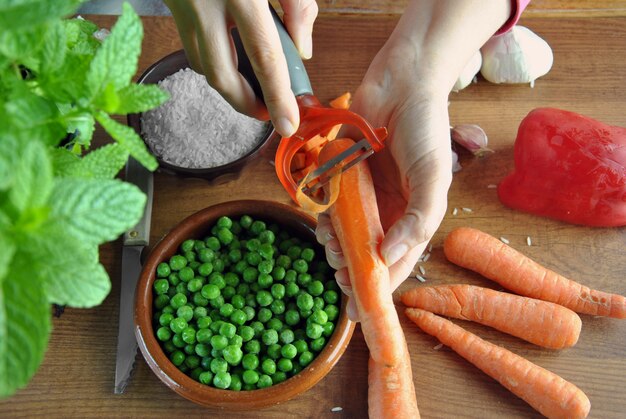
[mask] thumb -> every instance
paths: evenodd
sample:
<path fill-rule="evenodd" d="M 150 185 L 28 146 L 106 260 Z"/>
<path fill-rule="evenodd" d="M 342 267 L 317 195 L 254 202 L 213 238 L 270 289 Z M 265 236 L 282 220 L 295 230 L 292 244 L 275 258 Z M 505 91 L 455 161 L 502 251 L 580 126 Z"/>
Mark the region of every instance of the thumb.
<path fill-rule="evenodd" d="M 429 241 L 437 230 L 445 214 L 447 205 L 447 191 L 450 185 L 452 174 L 449 159 L 435 158 L 425 164 L 421 162 L 423 167 L 413 167 L 407 176 L 409 185 L 409 199 L 405 212 L 389 229 L 381 245 L 381 252 L 387 266 L 392 266 L 418 246 Z"/>
<path fill-rule="evenodd" d="M 312 35 L 313 25 L 318 13 L 318 6 L 316 0 L 279 0 L 284 13 L 283 20 L 287 29 L 293 40 L 295 45 L 303 59 L 310 59 L 312 56 Z"/>

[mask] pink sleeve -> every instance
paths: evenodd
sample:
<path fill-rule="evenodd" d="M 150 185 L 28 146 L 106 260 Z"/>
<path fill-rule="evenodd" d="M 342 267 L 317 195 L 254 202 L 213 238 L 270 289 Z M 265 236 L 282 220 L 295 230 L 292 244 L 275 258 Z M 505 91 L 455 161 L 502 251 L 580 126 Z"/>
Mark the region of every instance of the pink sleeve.
<path fill-rule="evenodd" d="M 496 35 L 500 35 L 512 29 L 519 19 L 522 13 L 527 6 L 530 2 L 530 0 L 511 0 L 512 4 L 512 12 L 510 17 L 506 23 L 494 34 Z"/>

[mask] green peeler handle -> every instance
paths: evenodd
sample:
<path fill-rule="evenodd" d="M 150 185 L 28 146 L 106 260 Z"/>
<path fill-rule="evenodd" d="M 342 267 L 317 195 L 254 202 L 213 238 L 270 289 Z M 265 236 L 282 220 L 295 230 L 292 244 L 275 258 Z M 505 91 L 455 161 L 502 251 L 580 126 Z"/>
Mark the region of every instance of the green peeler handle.
<path fill-rule="evenodd" d="M 291 85 L 291 89 L 295 96 L 308 95 L 312 95 L 313 93 L 309 78 L 299 53 L 293 42 L 282 21 L 270 3 L 268 1 L 268 6 L 270 10 L 279 35 L 280 40 L 283 51 L 286 58 Z M 262 90 L 254 72 L 251 64 L 245 52 L 242 41 L 236 28 L 234 28 L 232 34 L 238 57 L 238 68 L 240 72 L 247 80 L 259 98 L 263 98 Z"/>

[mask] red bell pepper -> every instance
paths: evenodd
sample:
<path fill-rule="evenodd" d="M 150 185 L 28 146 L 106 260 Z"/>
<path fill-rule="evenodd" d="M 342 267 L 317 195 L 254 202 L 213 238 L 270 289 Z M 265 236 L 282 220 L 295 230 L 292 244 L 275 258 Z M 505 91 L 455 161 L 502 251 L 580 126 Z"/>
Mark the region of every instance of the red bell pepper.
<path fill-rule="evenodd" d="M 626 225 L 626 128 L 608 125 L 593 119 L 568 111 L 551 108 L 539 108 L 530 112 L 520 124 L 514 148 L 515 170 L 498 185 L 498 196 L 502 203 L 515 209 L 580 225 L 609 227 Z"/>

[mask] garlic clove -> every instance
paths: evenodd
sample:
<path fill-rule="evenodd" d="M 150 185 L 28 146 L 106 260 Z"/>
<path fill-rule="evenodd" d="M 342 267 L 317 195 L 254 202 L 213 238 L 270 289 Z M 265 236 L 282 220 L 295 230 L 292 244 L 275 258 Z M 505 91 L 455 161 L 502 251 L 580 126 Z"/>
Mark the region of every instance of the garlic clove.
<path fill-rule="evenodd" d="M 460 124 L 451 128 L 450 134 L 453 141 L 474 154 L 475 156 L 480 157 L 484 156 L 485 154 L 494 151 L 487 147 L 488 143 L 488 138 L 484 130 L 480 126 L 473 124 Z"/>
<path fill-rule="evenodd" d="M 482 57 L 480 51 L 476 51 L 469 61 L 465 66 L 452 89 L 453 92 L 458 92 L 466 87 L 475 80 L 475 77 L 480 70 L 482 63 Z"/>
<path fill-rule="evenodd" d="M 452 173 L 455 173 L 461 170 L 462 168 L 459 162 L 458 161 L 458 154 L 453 150 L 451 151 L 452 163 Z"/>
<path fill-rule="evenodd" d="M 534 80 L 548 73 L 553 63 L 553 53 L 548 43 L 526 27 L 516 25 L 509 31 L 504 34 L 490 38 L 481 49 L 482 58 L 481 73 L 484 78 L 493 83 L 530 83 L 532 88 Z"/>

